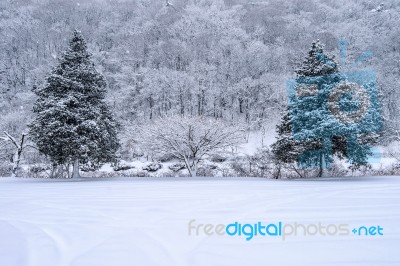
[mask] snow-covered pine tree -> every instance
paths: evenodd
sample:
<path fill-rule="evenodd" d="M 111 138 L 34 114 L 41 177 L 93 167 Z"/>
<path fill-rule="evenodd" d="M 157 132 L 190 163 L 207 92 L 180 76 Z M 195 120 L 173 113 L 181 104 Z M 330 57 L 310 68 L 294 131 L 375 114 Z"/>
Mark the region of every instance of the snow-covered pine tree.
<path fill-rule="evenodd" d="M 321 144 L 319 149 L 305 150 L 299 159 L 302 164 L 308 166 L 319 165 L 319 175 L 323 175 L 323 169 L 328 163 L 332 161 L 332 155 L 336 154 L 340 157 L 345 158 L 354 165 L 359 164 L 367 164 L 367 158 L 370 153 L 370 148 L 365 145 L 358 145 L 359 139 L 363 132 L 368 131 L 363 123 L 347 123 L 336 119 L 330 109 L 331 102 L 328 102 L 332 95 L 333 89 L 340 85 L 346 85 L 346 76 L 338 71 L 338 65 L 335 61 L 334 57 L 324 53 L 322 44 L 318 41 L 312 43 L 312 47 L 302 64 L 296 71 L 297 76 L 296 81 L 296 96 L 291 95 L 289 107 L 290 113 L 290 121 L 294 140 L 302 141 L 317 141 Z M 350 113 L 359 108 L 360 104 L 366 104 L 353 100 L 352 94 L 343 94 L 345 95 L 337 100 L 339 105 L 343 107 L 345 112 L 349 111 Z M 376 119 L 374 119 L 369 123 L 372 127 Z M 368 86 L 363 88 L 368 90 Z M 378 111 L 371 110 L 375 113 Z"/>
<path fill-rule="evenodd" d="M 276 142 L 271 145 L 272 151 L 274 158 L 277 162 L 278 166 L 277 178 L 281 177 L 280 176 L 281 168 L 281 164 L 288 164 L 297 163 L 301 154 L 307 150 L 316 150 L 321 148 L 321 145 L 319 141 L 301 141 L 293 139 L 293 134 L 291 130 L 291 121 L 290 117 L 289 112 L 283 113 L 283 115 L 279 124 L 276 126 L 277 138 Z"/>
<path fill-rule="evenodd" d="M 338 72 L 338 65 L 334 59 L 334 56 L 330 56 L 325 54 L 323 49 L 324 47 L 322 43 L 318 40 L 313 42 L 312 43 L 311 48 L 302 64 L 295 70 L 297 77 L 313 77 L 332 74 Z"/>
<path fill-rule="evenodd" d="M 283 115 L 280 122 L 277 126 L 277 141 L 272 146 L 272 151 L 276 159 L 281 163 L 291 163 L 303 161 L 301 163 L 306 164 L 318 162 L 322 174 L 322 152 L 316 155 L 321 158 L 311 158 L 311 163 L 309 155 L 306 161 L 300 157 L 303 152 L 316 150 L 320 150 L 322 147 L 322 140 L 309 137 L 304 138 L 301 140 L 295 140 L 293 137 L 293 133 L 291 127 L 292 120 L 296 120 L 305 114 L 300 110 L 298 105 L 293 106 L 293 103 L 290 107 L 292 112 L 288 112 Z M 333 58 L 324 54 L 323 49 L 323 45 L 318 41 L 312 43 L 311 48 L 306 58 L 295 72 L 298 78 L 302 79 L 303 78 L 315 77 L 333 74 L 338 72 L 338 67 Z M 337 143 L 335 151 L 341 154 L 343 147 L 342 143 Z M 315 106 L 313 107 L 314 111 L 318 110 L 320 104 L 314 102 L 310 102 L 310 104 Z M 303 124 L 308 122 L 314 123 L 314 121 L 301 118 L 302 124 L 298 126 L 305 126 Z M 292 102 L 296 103 L 301 103 L 301 100 Z M 312 116 L 319 117 L 318 115 L 312 114 Z M 310 100 L 306 96 L 305 101 Z"/>
<path fill-rule="evenodd" d="M 298 91 L 301 87 L 296 87 L 297 98 L 291 99 L 290 110 L 291 122 L 294 129 L 295 139 L 306 141 L 316 141 L 320 143 L 320 149 L 305 149 L 302 154 L 298 159 L 301 164 L 308 167 L 318 165 L 319 169 L 319 176 L 323 175 L 323 170 L 327 163 L 331 162 L 333 152 L 332 146 L 336 147 L 334 151 L 341 155 L 345 153 L 345 147 L 338 137 L 333 138 L 336 129 L 332 126 L 337 124 L 333 117 L 330 116 L 326 107 L 330 92 L 333 86 L 344 80 L 343 76 L 338 71 L 338 65 L 335 61 L 334 56 L 326 55 L 323 49 L 323 45 L 318 41 L 312 43 L 311 48 L 302 64 L 295 70 L 297 76 L 296 83 L 306 87 L 316 86 L 313 93 L 305 91 L 303 97 Z M 336 142 L 332 145 L 332 140 Z"/>
<path fill-rule="evenodd" d="M 323 49 L 323 44 L 318 40 L 312 43 L 311 48 L 307 56 L 303 62 L 295 72 L 298 77 L 312 77 L 333 74 L 338 72 L 338 65 L 335 60 L 334 56 L 326 55 Z M 336 155 L 340 158 L 346 157 L 346 151 L 347 147 L 345 138 L 341 136 L 333 136 L 332 141 L 332 154 Z"/>
<path fill-rule="evenodd" d="M 30 135 L 41 153 L 49 157 L 54 166 L 73 163 L 74 168 L 72 177 L 79 177 L 79 163 L 89 164 L 93 167 L 97 167 L 104 163 L 114 161 L 116 157 L 116 152 L 120 146 L 117 136 L 117 130 L 118 126 L 104 100 L 107 86 L 105 79 L 96 69 L 90 57 L 85 40 L 79 31 L 74 31 L 69 47 L 59 60 L 58 64 L 52 71 L 44 87 L 33 90 L 38 97 L 33 108 L 36 117 L 30 125 Z"/>

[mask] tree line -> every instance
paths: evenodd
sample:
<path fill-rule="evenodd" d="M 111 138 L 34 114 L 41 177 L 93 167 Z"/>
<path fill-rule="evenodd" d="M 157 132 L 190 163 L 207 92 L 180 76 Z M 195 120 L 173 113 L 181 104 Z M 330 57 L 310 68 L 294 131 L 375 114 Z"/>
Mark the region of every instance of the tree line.
<path fill-rule="evenodd" d="M 339 54 L 337 44 L 340 37 L 347 37 L 349 42 L 348 62 L 353 62 L 364 49 L 371 48 L 375 56 L 361 67 L 375 66 L 378 78 L 386 136 L 381 141 L 398 139 L 398 92 L 396 85 L 399 73 L 398 27 L 399 3 L 390 0 L 382 7 L 378 1 L 278 1 L 271 3 L 249 3 L 245 1 L 174 1 L 173 6 L 166 6 L 164 1 L 145 1 L 101 2 L 88 0 L 83 3 L 41 0 L 35 1 L 24 0 L 20 1 L 4 1 L 0 3 L 1 45 L 0 56 L 1 130 L 12 136 L 22 136 L 34 117 L 32 110 L 36 99 L 31 88 L 39 90 L 45 86 L 46 78 L 52 67 L 57 64 L 57 57 L 67 48 L 69 32 L 76 28 L 80 29 L 87 40 L 92 59 L 108 85 L 108 90 L 103 99 L 119 122 L 120 144 L 120 155 L 127 158 L 139 145 L 138 129 L 161 117 L 174 115 L 211 117 L 243 128 L 247 131 L 258 130 L 262 132 L 276 124 L 281 112 L 287 109 L 285 81 L 292 76 L 312 40 L 319 39 L 326 44 L 325 49 L 329 52 Z M 14 144 L 3 146 L 2 159 L 15 161 Z M 33 150 L 27 157 L 31 161 L 41 161 L 40 156 Z"/>

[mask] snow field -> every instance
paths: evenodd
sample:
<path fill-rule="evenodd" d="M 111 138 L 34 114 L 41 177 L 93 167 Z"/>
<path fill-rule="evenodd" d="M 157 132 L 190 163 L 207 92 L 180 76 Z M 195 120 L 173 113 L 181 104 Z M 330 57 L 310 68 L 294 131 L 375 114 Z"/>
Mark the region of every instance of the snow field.
<path fill-rule="evenodd" d="M 53 180 L 14 179 L 0 178 L 0 265 L 56 266 L 171 265 L 177 266 L 190 265 L 387 265 L 399 265 L 398 249 L 400 242 L 400 177 L 364 177 L 360 178 L 334 178 L 306 180 L 279 181 L 250 178 L 140 178 Z M 309 236 L 289 237 L 284 241 L 278 237 L 255 237 L 249 241 L 242 237 L 194 235 L 188 236 L 188 224 L 194 218 L 196 224 L 227 224 L 237 221 L 244 223 L 267 222 L 286 222 L 338 224 L 345 223 L 351 226 L 383 226 L 384 236 Z"/>

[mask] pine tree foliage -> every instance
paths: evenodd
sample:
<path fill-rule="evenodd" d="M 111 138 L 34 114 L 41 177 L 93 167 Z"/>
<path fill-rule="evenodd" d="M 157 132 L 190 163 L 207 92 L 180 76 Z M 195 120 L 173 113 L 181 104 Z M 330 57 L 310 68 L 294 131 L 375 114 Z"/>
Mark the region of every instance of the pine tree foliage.
<path fill-rule="evenodd" d="M 298 77 L 313 77 L 332 74 L 338 72 L 338 65 L 335 60 L 333 56 L 325 54 L 323 49 L 324 47 L 322 43 L 318 40 L 313 42 L 310 50 L 307 56 L 300 66 L 295 71 Z"/>
<path fill-rule="evenodd" d="M 291 120 L 290 115 L 287 111 L 282 117 L 280 123 L 276 126 L 276 131 L 278 135 L 276 142 L 272 144 L 272 151 L 275 157 L 279 162 L 286 163 L 294 163 L 298 161 L 299 157 L 304 151 L 309 150 L 313 150 L 320 149 L 321 145 L 319 141 L 298 141 L 293 138 L 293 134 L 291 128 Z"/>
<path fill-rule="evenodd" d="M 278 135 L 277 140 L 272 146 L 272 151 L 276 159 L 281 162 L 286 163 L 292 163 L 297 161 L 298 157 L 302 151 L 301 143 L 293 139 L 292 133 L 290 127 L 290 117 L 288 112 L 282 116 L 280 123 L 277 125 L 276 130 Z"/>
<path fill-rule="evenodd" d="M 277 131 L 278 135 L 277 140 L 273 145 L 272 150 L 277 160 L 283 163 L 291 163 L 298 162 L 302 159 L 301 157 L 302 153 L 312 150 L 318 150 L 322 148 L 322 144 L 321 139 L 316 139 L 308 136 L 300 137 L 301 141 L 293 138 L 293 133 L 291 124 L 293 119 L 296 122 L 300 120 L 299 127 L 303 127 L 305 123 L 314 125 L 324 121 L 320 116 L 320 101 L 305 97 L 304 101 L 296 101 L 296 106 L 290 106 L 291 111 L 284 114 L 280 122 L 277 126 Z M 323 45 L 318 41 L 312 43 L 311 49 L 303 62 L 295 72 L 298 78 L 306 81 L 310 77 L 324 76 L 338 72 L 338 66 L 334 59 L 335 57 L 324 54 Z M 339 145 L 334 148 L 343 149 L 342 143 L 336 143 Z M 302 112 L 307 109 L 314 111 L 311 112 Z M 313 162 L 318 161 L 318 158 L 314 158 Z M 310 164 L 309 157 L 306 163 Z M 318 153 L 317 157 L 321 155 Z M 324 97 L 322 94 L 320 97 Z"/>
<path fill-rule="evenodd" d="M 30 133 L 40 152 L 48 156 L 54 165 L 66 164 L 76 160 L 96 167 L 106 162 L 114 161 L 116 152 L 119 147 L 119 142 L 117 136 L 117 124 L 104 100 L 107 86 L 104 77 L 96 70 L 90 54 L 87 50 L 86 42 L 80 32 L 75 31 L 67 49 L 59 60 L 59 64 L 55 67 L 48 78 L 45 86 L 34 90 L 38 98 L 33 108 L 36 118 L 30 125 Z"/>
<path fill-rule="evenodd" d="M 329 55 L 324 52 L 324 45 L 318 40 L 313 42 L 309 51 L 305 59 L 295 72 L 297 76 L 296 83 L 308 86 L 313 86 L 318 85 L 316 95 L 297 97 L 292 101 L 291 107 L 291 118 L 293 125 L 299 130 L 294 130 L 298 141 L 300 139 L 304 142 L 319 142 L 318 149 L 303 149 L 304 154 L 298 159 L 303 165 L 310 167 L 318 165 L 322 175 L 322 157 L 329 163 L 334 152 L 341 157 L 346 151 L 346 142 L 331 133 L 337 132 L 337 128 L 332 127 L 337 124 L 335 120 L 330 114 L 326 107 L 330 92 L 335 85 L 344 80 L 344 78 L 338 71 L 338 65 L 333 55 Z"/>

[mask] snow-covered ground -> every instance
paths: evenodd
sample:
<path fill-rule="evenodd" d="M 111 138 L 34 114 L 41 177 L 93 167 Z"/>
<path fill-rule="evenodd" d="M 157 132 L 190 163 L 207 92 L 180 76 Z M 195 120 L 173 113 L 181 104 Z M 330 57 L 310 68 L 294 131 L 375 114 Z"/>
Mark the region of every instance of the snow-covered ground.
<path fill-rule="evenodd" d="M 54 266 L 61 265 L 79 266 L 162 265 L 208 265 L 400 265 L 399 249 L 400 245 L 400 177 L 365 177 L 360 178 L 278 181 L 264 179 L 182 178 L 133 178 L 74 180 L 45 180 L 0 178 L 0 264 L 9 266 L 20 265 Z M 201 235 L 188 236 L 188 222 L 195 219 L 192 225 L 204 224 L 257 223 L 257 222 L 274 223 L 333 224 L 348 224 L 350 228 L 364 226 L 381 226 L 384 235 L 361 236 L 351 233 L 345 236 L 289 236 L 284 241 L 282 237 L 256 236 L 248 242 L 244 236 L 207 236 L 200 230 Z"/>

